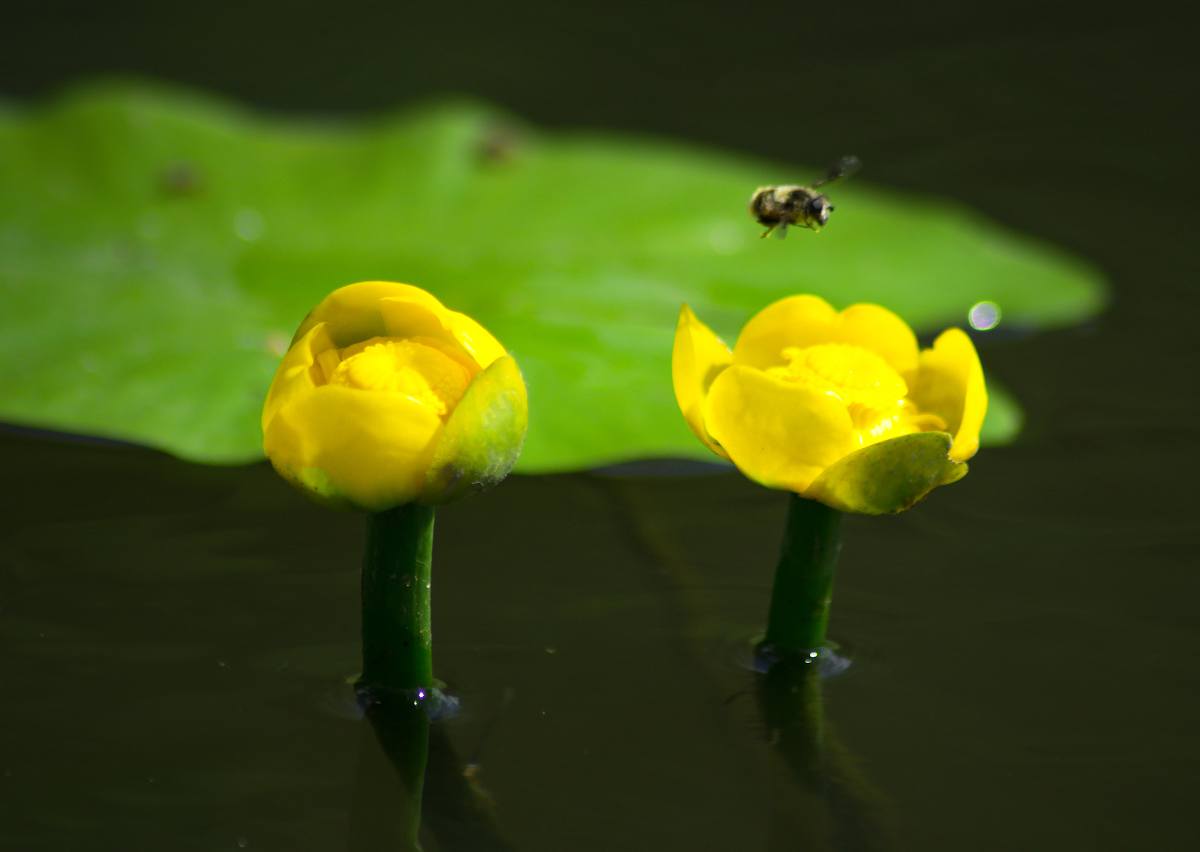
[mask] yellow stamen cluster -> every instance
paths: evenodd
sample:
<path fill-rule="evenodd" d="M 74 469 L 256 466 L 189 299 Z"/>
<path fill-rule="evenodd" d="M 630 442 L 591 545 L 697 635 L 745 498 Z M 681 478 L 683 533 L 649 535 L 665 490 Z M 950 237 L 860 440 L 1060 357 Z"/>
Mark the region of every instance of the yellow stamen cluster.
<path fill-rule="evenodd" d="M 454 408 L 473 378 L 468 368 L 438 349 L 410 339 L 390 339 L 377 337 L 340 350 L 326 352 L 322 365 L 328 383 L 362 390 L 400 393 L 425 403 L 443 418 Z"/>
<path fill-rule="evenodd" d="M 946 423 L 935 414 L 920 414 L 908 398 L 908 386 L 903 377 L 871 350 L 845 343 L 819 343 L 814 346 L 785 348 L 781 354 L 787 366 L 769 367 L 767 372 L 776 377 L 835 398 L 846 405 L 860 444 L 864 446 L 913 432 L 944 430 Z"/>
<path fill-rule="evenodd" d="M 787 347 L 781 353 L 786 365 L 769 368 L 768 373 L 784 380 L 830 396 L 846 404 L 861 446 L 916 430 L 905 422 L 907 385 L 903 378 L 879 355 L 859 346 L 837 343 L 826 343 L 803 347 Z"/>
<path fill-rule="evenodd" d="M 771 368 L 768 372 L 809 388 L 834 396 L 849 405 L 859 404 L 875 408 L 891 407 L 906 396 L 908 389 L 902 377 L 878 355 L 861 347 L 836 342 L 802 347 L 787 347 L 781 352 L 787 366 Z"/>

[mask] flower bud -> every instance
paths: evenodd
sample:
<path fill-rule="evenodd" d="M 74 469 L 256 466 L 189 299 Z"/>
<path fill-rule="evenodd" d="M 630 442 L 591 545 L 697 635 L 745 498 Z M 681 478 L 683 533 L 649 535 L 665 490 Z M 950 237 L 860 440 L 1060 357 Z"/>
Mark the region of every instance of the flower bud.
<path fill-rule="evenodd" d="M 276 372 L 262 412 L 264 451 L 277 471 L 291 483 L 320 500 L 377 512 L 410 502 L 439 504 L 495 484 L 507 475 L 519 455 L 527 427 L 527 391 L 515 361 L 486 329 L 468 316 L 445 308 L 434 296 L 415 286 L 390 282 L 361 282 L 335 290 L 306 317 Z"/>

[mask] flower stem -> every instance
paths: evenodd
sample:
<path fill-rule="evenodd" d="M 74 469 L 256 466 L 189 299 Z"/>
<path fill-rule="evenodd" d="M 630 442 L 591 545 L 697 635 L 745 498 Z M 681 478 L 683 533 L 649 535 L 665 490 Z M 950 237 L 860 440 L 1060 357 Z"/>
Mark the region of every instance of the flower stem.
<path fill-rule="evenodd" d="M 840 548 L 840 512 L 820 503 L 792 494 L 790 498 L 788 515 L 781 553 L 775 576 L 764 644 L 777 654 L 796 656 L 820 652 L 825 641 L 835 572 Z"/>
<path fill-rule="evenodd" d="M 359 686 L 387 690 L 410 690 L 433 687 L 431 615 L 430 598 L 434 511 L 432 507 L 411 503 L 370 516 L 362 577 L 363 670 Z"/>

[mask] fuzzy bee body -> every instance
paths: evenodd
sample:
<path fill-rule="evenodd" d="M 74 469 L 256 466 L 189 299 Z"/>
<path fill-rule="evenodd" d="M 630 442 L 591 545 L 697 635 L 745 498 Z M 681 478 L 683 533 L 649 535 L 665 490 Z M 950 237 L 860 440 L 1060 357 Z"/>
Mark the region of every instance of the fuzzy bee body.
<path fill-rule="evenodd" d="M 758 223 L 766 228 L 763 238 L 775 231 L 782 237 L 789 225 L 818 231 L 827 224 L 831 213 L 835 208 L 824 194 L 818 192 L 816 188 L 850 174 L 859 168 L 857 157 L 844 157 L 828 170 L 824 176 L 810 186 L 792 185 L 767 186 L 758 188 L 751 197 L 749 211 Z"/>
<path fill-rule="evenodd" d="M 785 228 L 789 225 L 807 228 L 818 231 L 826 224 L 833 207 L 825 196 L 808 187 L 792 185 L 759 187 L 750 200 L 750 211 L 756 220 L 767 229 L 763 236 L 770 234 L 777 227 Z"/>

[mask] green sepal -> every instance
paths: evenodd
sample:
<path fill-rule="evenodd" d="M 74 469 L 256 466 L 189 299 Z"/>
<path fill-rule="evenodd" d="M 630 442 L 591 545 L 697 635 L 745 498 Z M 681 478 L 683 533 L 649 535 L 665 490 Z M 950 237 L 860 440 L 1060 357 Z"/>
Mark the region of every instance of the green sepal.
<path fill-rule="evenodd" d="M 507 356 L 498 359 L 475 378 L 447 421 L 435 450 L 420 501 L 429 504 L 444 503 L 493 486 L 508 475 L 520 454 L 527 429 L 528 417 L 527 393 L 520 371 L 514 359 Z"/>
<path fill-rule="evenodd" d="M 292 485 L 302 491 L 311 499 L 321 505 L 334 509 L 350 509 L 376 511 L 375 507 L 366 507 L 356 504 L 340 492 L 333 484 L 325 471 L 315 467 L 302 468 L 296 472 L 273 464 L 277 472 Z"/>
<path fill-rule="evenodd" d="M 966 475 L 967 464 L 952 461 L 948 456 L 953 438 L 946 432 L 925 432 L 902 436 L 869 446 L 848 455 L 826 469 L 813 483 L 804 495 L 841 511 L 875 515 L 899 512 L 910 508 L 938 486 L 956 481 Z"/>

